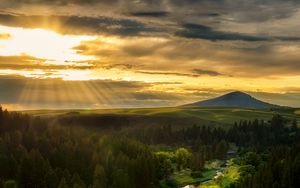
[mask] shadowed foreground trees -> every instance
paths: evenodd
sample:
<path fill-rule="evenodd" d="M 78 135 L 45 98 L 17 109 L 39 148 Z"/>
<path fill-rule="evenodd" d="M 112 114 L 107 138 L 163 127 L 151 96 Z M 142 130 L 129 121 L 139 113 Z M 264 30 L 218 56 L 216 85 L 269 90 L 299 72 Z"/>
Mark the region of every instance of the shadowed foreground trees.
<path fill-rule="evenodd" d="M 283 146 L 273 146 L 268 156 L 267 160 L 258 163 L 257 158 L 253 161 L 253 157 L 250 161 L 246 159 L 245 163 L 248 163 L 248 166 L 254 166 L 250 164 L 255 163 L 257 170 L 241 174 L 241 178 L 237 182 L 233 183 L 230 187 L 235 188 L 259 188 L 264 187 L 269 188 L 294 188 L 299 187 L 300 183 L 300 144 L 298 143 L 291 147 Z"/>
<path fill-rule="evenodd" d="M 100 137 L 96 134 L 91 134 L 79 129 L 65 128 L 57 126 L 50 126 L 44 121 L 39 118 L 34 118 L 16 113 L 9 113 L 0 109 L 1 122 L 0 127 L 0 187 L 12 187 L 17 184 L 20 187 L 97 187 L 105 188 L 110 187 L 151 187 L 157 183 L 159 179 L 157 173 L 159 170 L 157 158 L 148 146 L 129 138 L 112 136 Z"/>
<path fill-rule="evenodd" d="M 290 187 L 296 184 L 299 172 L 299 149 L 290 149 L 291 144 L 299 142 L 300 134 L 295 121 L 290 128 L 286 126 L 287 121 L 280 116 L 276 116 L 269 122 L 265 122 L 256 120 L 251 122 L 245 121 L 236 124 L 227 130 L 202 126 L 194 126 L 182 129 L 173 130 L 171 126 L 154 127 L 150 128 L 144 127 L 130 128 L 111 133 L 91 130 L 80 127 L 66 127 L 58 125 L 48 125 L 46 120 L 16 113 L 10 113 L 0 109 L 0 187 L 54 187 L 66 188 L 71 187 L 92 188 L 146 188 L 159 187 L 161 180 L 166 179 L 176 170 L 187 168 L 197 171 L 204 169 L 204 161 L 212 159 L 224 159 L 229 148 L 229 144 L 234 144 L 241 148 L 240 154 L 244 155 L 243 150 L 254 152 L 245 155 L 245 165 L 251 165 L 255 168 L 247 168 L 246 176 L 233 186 L 255 187 L 254 184 L 262 184 L 269 188 L 270 182 L 279 177 L 277 184 Z M 265 165 L 261 165 L 260 155 L 264 152 L 268 152 L 271 147 L 280 145 L 284 150 L 284 156 L 273 150 L 265 161 Z M 151 147 L 159 144 L 167 145 L 177 149 L 170 151 L 157 151 Z"/>

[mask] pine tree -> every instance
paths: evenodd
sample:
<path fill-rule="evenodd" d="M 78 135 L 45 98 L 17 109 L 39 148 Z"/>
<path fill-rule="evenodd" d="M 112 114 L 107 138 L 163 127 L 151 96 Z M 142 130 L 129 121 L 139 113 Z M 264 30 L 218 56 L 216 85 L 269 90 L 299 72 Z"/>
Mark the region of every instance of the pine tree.
<path fill-rule="evenodd" d="M 46 184 L 48 188 L 57 188 L 59 183 L 59 180 L 55 172 L 56 171 L 53 171 L 52 169 L 48 171 L 45 177 L 45 184 Z"/>
<path fill-rule="evenodd" d="M 106 187 L 106 181 L 107 181 L 105 176 L 106 176 L 104 168 L 99 164 L 97 164 L 94 171 L 93 184 L 93 188 L 102 188 Z"/>
<path fill-rule="evenodd" d="M 109 187 L 116 188 L 121 188 L 119 187 L 126 188 L 130 188 L 134 186 L 130 185 L 129 178 L 128 174 L 123 170 L 118 170 L 113 173 L 113 182 L 111 186 Z"/>
<path fill-rule="evenodd" d="M 3 123 L 3 117 L 4 119 L 3 114 L 3 110 L 1 104 L 0 107 L 0 134 L 2 129 Z"/>
<path fill-rule="evenodd" d="M 297 131 L 297 127 L 298 127 L 297 123 L 297 119 L 294 119 L 292 122 L 292 128 L 291 126 L 292 131 Z"/>
<path fill-rule="evenodd" d="M 71 182 L 71 186 L 72 184 L 74 188 L 76 187 L 77 188 L 86 188 L 86 185 L 85 184 L 77 173 L 75 173 L 72 178 Z"/>
<path fill-rule="evenodd" d="M 65 178 L 62 178 L 59 184 L 58 188 L 69 188 L 68 184 L 67 183 Z"/>

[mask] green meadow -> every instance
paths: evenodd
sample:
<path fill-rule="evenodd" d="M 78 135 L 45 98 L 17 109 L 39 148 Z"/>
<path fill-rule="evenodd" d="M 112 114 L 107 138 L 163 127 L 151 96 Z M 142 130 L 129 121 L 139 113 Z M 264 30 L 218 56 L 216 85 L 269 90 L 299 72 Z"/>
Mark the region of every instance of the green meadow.
<path fill-rule="evenodd" d="M 235 121 L 244 120 L 252 120 L 256 119 L 263 120 L 268 120 L 275 114 L 279 114 L 289 119 L 296 119 L 300 122 L 300 109 L 287 108 L 281 109 L 251 109 L 243 108 L 221 107 L 200 107 L 194 108 L 172 107 L 167 107 L 163 108 L 135 108 L 113 109 L 77 109 L 55 110 L 33 110 L 23 111 L 23 112 L 31 115 L 44 117 L 46 116 L 50 117 L 53 116 L 68 116 L 91 117 L 98 117 L 100 118 L 104 116 L 117 117 L 137 118 L 146 120 L 143 123 L 154 120 L 154 122 L 157 121 L 156 123 L 164 122 L 164 120 L 168 120 L 170 122 L 179 122 L 177 123 L 185 122 L 191 124 L 213 124 L 232 125 Z"/>

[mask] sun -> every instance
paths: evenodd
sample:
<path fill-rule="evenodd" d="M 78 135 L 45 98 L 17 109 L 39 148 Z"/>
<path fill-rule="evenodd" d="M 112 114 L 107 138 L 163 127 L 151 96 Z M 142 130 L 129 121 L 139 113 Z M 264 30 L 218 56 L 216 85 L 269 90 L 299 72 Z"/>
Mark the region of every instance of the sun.
<path fill-rule="evenodd" d="M 77 52 L 71 48 L 78 45 L 79 45 L 81 41 L 90 40 L 96 39 L 92 36 L 82 36 L 64 35 L 57 33 L 53 31 L 42 29 L 30 29 L 18 28 L 12 27 L 0 26 L 1 33 L 8 33 L 10 37 L 5 40 L 0 40 L 0 55 L 6 56 L 10 55 L 14 55 L 27 54 L 38 58 L 42 58 L 48 60 L 47 63 L 62 64 L 66 61 L 79 61 L 90 60 L 94 57 L 81 55 L 76 53 Z"/>

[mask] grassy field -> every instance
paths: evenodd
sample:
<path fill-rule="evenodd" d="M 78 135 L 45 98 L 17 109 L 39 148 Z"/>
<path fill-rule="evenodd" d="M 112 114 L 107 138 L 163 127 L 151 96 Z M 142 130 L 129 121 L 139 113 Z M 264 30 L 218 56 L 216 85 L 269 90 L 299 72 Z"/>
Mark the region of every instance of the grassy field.
<path fill-rule="evenodd" d="M 181 172 L 175 172 L 173 175 L 173 177 L 178 185 L 180 186 L 191 185 L 199 185 L 200 183 L 202 184 L 201 186 L 210 186 L 218 186 L 212 182 L 214 181 L 211 181 L 216 174 L 218 169 L 220 169 L 222 164 L 224 163 L 224 161 L 218 160 L 213 160 L 211 161 L 206 161 L 205 168 L 206 169 L 202 171 L 202 176 L 200 177 L 191 177 L 191 170 L 188 169 L 180 171 Z M 230 173 L 233 171 L 229 171 Z"/>
<path fill-rule="evenodd" d="M 228 187 L 233 182 L 237 181 L 240 177 L 240 170 L 239 172 L 240 166 L 233 163 L 231 159 L 229 163 L 229 166 L 222 170 L 222 175 L 218 177 L 220 178 L 214 179 L 211 180 L 213 181 L 209 181 L 202 184 L 197 187 L 198 188 L 213 188 Z M 214 162 L 218 162 L 220 161 L 216 161 Z"/>
<path fill-rule="evenodd" d="M 231 166 L 225 171 L 224 176 L 222 179 L 221 183 L 221 187 L 228 187 L 230 184 L 231 183 L 239 179 L 240 175 L 239 170 L 239 166 L 234 165 L 236 166 Z"/>
<path fill-rule="evenodd" d="M 220 186 L 218 185 L 201 185 L 196 188 L 220 188 Z"/>
<path fill-rule="evenodd" d="M 279 109 L 275 110 L 265 109 L 255 109 L 220 107 L 202 107 L 194 108 L 172 107 L 168 107 L 166 108 L 143 108 L 121 109 L 86 109 L 88 110 L 81 109 L 59 110 L 38 110 L 24 111 L 22 112 L 36 116 L 79 116 L 86 117 L 90 116 L 95 117 L 107 116 L 114 117 L 112 116 L 124 117 L 134 119 L 144 120 L 143 123 L 147 123 L 147 121 L 153 121 L 154 124 L 161 123 L 167 123 L 169 122 L 193 124 L 213 124 L 232 125 L 234 121 L 245 120 L 252 120 L 256 119 L 265 120 L 269 120 L 273 115 L 277 113 L 282 115 L 290 119 L 296 119 L 300 122 L 300 109 Z"/>
<path fill-rule="evenodd" d="M 183 170 L 179 172 L 174 173 L 173 177 L 178 185 L 181 186 L 189 185 L 200 184 L 202 182 L 204 182 L 210 180 L 215 176 L 216 172 L 216 170 L 214 169 L 209 169 L 202 172 L 202 177 L 195 178 L 191 177 L 191 172 L 188 168 L 187 170 Z"/>
<path fill-rule="evenodd" d="M 218 182 L 218 183 L 214 180 L 212 181 L 208 184 L 203 184 L 197 187 L 198 188 L 216 188 L 225 187 L 229 187 L 230 183 L 234 182 L 238 180 L 240 176 L 239 171 L 239 166 L 238 166 L 234 165 L 236 166 L 230 166 L 224 173 L 222 177 Z"/>

